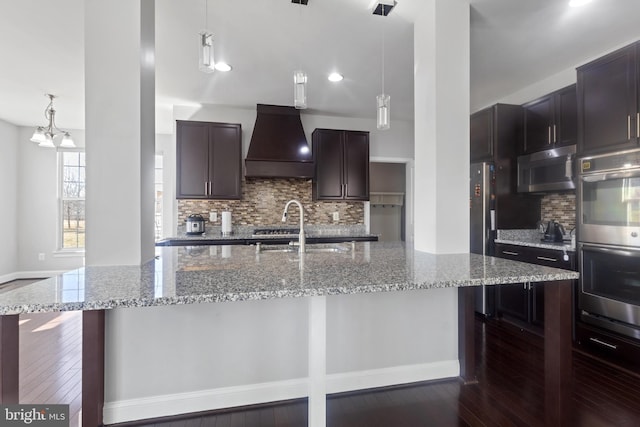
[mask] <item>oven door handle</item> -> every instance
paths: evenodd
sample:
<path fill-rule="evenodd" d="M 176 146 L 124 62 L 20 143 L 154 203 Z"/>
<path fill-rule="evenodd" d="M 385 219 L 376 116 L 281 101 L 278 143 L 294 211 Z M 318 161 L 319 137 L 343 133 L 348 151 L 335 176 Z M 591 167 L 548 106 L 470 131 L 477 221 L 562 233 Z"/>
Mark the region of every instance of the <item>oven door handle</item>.
<path fill-rule="evenodd" d="M 599 246 L 595 246 L 583 244 L 582 248 L 589 251 L 603 253 L 607 254 L 624 256 L 631 257 L 640 257 L 640 251 L 634 250 L 628 250 L 608 248 Z"/>
<path fill-rule="evenodd" d="M 583 175 L 581 178 L 583 182 L 595 182 L 609 180 L 614 179 L 631 178 L 640 177 L 640 170 L 631 170 L 633 171 L 615 172 L 603 173 L 599 173 L 588 175 Z"/>

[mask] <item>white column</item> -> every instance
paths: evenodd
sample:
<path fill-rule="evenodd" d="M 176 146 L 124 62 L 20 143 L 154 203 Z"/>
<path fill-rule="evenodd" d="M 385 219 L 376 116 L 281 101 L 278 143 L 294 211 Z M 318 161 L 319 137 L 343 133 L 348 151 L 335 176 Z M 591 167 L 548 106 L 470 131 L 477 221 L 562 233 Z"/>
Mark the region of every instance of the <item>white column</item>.
<path fill-rule="evenodd" d="M 154 0 L 85 0 L 85 112 L 87 177 L 86 215 L 87 219 L 86 265 L 136 265 L 151 260 L 154 255 L 154 189 L 153 184 L 155 141 L 155 95 Z"/>
<path fill-rule="evenodd" d="M 468 0 L 424 0 L 424 5 L 417 15 L 414 25 L 414 87 L 415 109 L 414 236 L 416 249 L 433 253 L 445 253 L 468 252 L 469 242 L 469 196 L 468 191 L 469 169 L 469 57 L 470 17 Z"/>
<path fill-rule="evenodd" d="M 308 427 L 326 427 L 326 296 L 309 297 L 309 354 L 308 379 L 309 383 L 308 392 Z"/>

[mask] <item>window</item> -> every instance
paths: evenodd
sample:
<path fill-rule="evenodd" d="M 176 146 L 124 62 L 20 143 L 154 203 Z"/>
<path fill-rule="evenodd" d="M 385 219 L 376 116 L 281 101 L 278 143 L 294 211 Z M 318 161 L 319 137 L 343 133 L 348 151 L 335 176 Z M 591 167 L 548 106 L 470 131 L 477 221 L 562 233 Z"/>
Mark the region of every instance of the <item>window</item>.
<path fill-rule="evenodd" d="M 85 153 L 78 151 L 60 151 L 61 178 L 60 180 L 61 184 L 60 199 L 61 238 L 60 247 L 63 249 L 84 249 L 85 245 Z"/>

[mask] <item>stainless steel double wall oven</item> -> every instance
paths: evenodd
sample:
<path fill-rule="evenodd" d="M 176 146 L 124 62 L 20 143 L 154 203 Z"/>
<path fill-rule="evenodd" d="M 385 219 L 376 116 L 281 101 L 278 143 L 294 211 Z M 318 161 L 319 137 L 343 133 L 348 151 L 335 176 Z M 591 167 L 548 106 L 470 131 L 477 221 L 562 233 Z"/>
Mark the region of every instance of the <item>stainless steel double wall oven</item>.
<path fill-rule="evenodd" d="M 640 340 L 640 149 L 611 154 L 579 158 L 579 176 L 577 188 L 578 208 L 578 259 L 581 272 L 579 302 L 581 320 Z"/>

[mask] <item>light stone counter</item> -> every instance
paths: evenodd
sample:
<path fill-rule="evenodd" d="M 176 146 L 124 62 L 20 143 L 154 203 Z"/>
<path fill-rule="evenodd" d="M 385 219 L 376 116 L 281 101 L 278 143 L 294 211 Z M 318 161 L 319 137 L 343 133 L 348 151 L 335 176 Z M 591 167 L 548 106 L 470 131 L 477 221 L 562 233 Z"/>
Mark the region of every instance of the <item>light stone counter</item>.
<path fill-rule="evenodd" d="M 0 315 L 75 310 L 94 310 L 133 307 L 270 299 L 276 298 L 351 294 L 422 289 L 578 279 L 578 273 L 570 271 L 472 254 L 435 255 L 416 251 L 400 243 L 364 242 L 355 244 L 355 250 L 343 253 L 312 252 L 304 254 L 280 252 L 256 253 L 254 247 L 240 246 L 209 246 L 197 251 L 187 247 L 158 247 L 156 260 L 141 266 L 86 267 L 15 289 L 0 291 Z M 313 249 L 322 245 L 308 245 Z"/>
<path fill-rule="evenodd" d="M 540 239 L 544 235 L 537 230 L 498 230 L 495 243 L 511 244 L 514 245 L 532 247 L 570 252 L 575 252 L 575 242 L 570 241 L 556 242 L 545 242 Z"/>

